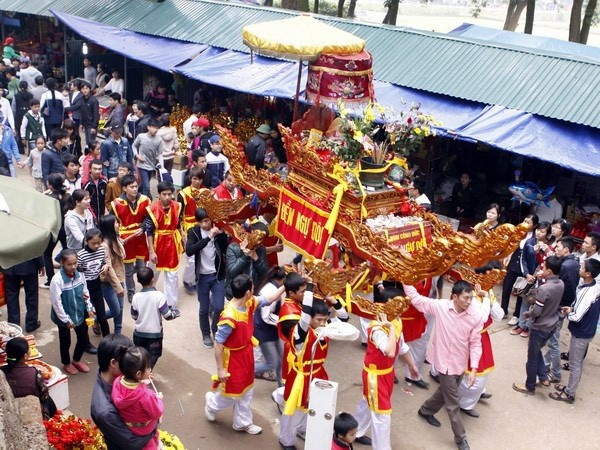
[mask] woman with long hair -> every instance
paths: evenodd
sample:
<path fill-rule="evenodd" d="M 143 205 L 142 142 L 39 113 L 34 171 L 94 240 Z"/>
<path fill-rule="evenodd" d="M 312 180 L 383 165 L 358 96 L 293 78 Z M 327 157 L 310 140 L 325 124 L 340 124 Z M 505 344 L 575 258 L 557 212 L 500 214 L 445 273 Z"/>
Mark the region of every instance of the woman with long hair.
<path fill-rule="evenodd" d="M 46 129 L 46 135 L 50 138 L 53 130 L 60 127 L 63 120 L 64 108 L 67 106 L 61 92 L 57 90 L 57 84 L 55 78 L 47 78 L 45 84 L 48 89 L 41 97 L 40 104 L 40 110 L 44 116 L 44 122 Z"/>
<path fill-rule="evenodd" d="M 82 155 L 82 150 L 81 137 L 78 131 L 78 128 L 73 120 L 69 119 L 65 119 L 63 123 L 62 128 L 69 132 L 69 142 L 65 149 L 70 153 L 74 155 L 79 159 Z"/>
<path fill-rule="evenodd" d="M 67 246 L 70 249 L 79 250 L 83 248 L 84 244 L 84 236 L 87 230 L 95 228 L 92 214 L 90 210 L 90 197 L 88 192 L 82 189 L 76 189 L 72 194 L 68 203 L 68 210 L 65 215 L 65 227 Z"/>
<path fill-rule="evenodd" d="M 39 370 L 26 364 L 29 353 L 29 345 L 27 340 L 22 337 L 16 337 L 6 343 L 6 347 L 7 365 L 2 368 L 15 398 L 20 398 L 32 395 L 39 399 L 42 410 L 43 417 L 46 419 L 51 418 L 55 413 L 57 408 L 49 394 L 48 389 Z"/>
<path fill-rule="evenodd" d="M 508 307 L 513 286 L 518 277 L 523 277 L 529 274 L 533 274 L 537 265 L 535 261 L 535 253 L 532 248 L 526 246 L 529 240 L 533 237 L 539 221 L 538 216 L 532 213 L 525 217 L 523 222 L 529 224 L 530 230 L 524 239 L 520 242 L 519 246 L 512 254 L 506 266 L 507 272 L 503 282 L 501 306 L 504 311 L 505 317 L 508 313 Z M 518 295 L 513 315 L 508 324 L 512 326 L 517 325 L 522 301 L 522 297 Z"/>
<path fill-rule="evenodd" d="M 125 284 L 125 268 L 124 263 L 125 251 L 118 233 L 118 223 L 114 215 L 106 215 L 99 218 L 98 227 L 102 235 L 102 246 L 104 250 L 106 261 L 109 266 L 107 273 L 101 275 L 101 284 L 103 297 L 109 307 L 109 311 L 106 315 L 107 319 L 114 319 L 114 333 L 121 333 L 122 329 L 124 288 Z"/>
<path fill-rule="evenodd" d="M 255 377 L 277 382 L 279 387 L 283 386 L 282 379 L 281 369 L 283 353 L 283 344 L 278 335 L 277 327 L 279 310 L 283 299 L 283 294 L 280 300 L 256 310 L 254 317 L 254 335 L 259 341 L 259 346 L 266 361 L 255 365 Z M 271 266 L 255 289 L 259 294 L 268 298 L 284 283 L 286 274 L 283 268 L 279 266 Z"/>

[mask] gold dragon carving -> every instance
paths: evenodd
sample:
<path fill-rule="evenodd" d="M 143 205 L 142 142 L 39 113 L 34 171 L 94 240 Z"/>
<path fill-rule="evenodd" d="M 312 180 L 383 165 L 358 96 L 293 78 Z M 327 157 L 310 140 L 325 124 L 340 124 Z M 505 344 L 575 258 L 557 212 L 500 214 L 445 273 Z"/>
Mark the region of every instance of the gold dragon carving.
<path fill-rule="evenodd" d="M 256 229 L 249 232 L 245 230 L 243 226 L 238 223 L 233 223 L 231 227 L 234 237 L 240 242 L 246 242 L 245 248 L 249 250 L 253 250 L 263 242 L 267 234 L 264 231 Z"/>
<path fill-rule="evenodd" d="M 529 230 L 529 226 L 525 223 L 521 223 L 516 226 L 511 224 L 503 224 L 492 230 L 479 231 L 477 235 L 458 233 L 463 239 L 464 243 L 463 249 L 458 256 L 458 261 L 473 267 L 478 267 L 482 266 L 492 259 L 502 259 L 508 256 L 516 249 L 520 242 L 526 235 Z"/>
<path fill-rule="evenodd" d="M 348 309 L 353 313 L 361 317 L 373 319 L 380 313 L 385 313 L 388 319 L 391 320 L 401 316 L 408 308 L 410 304 L 410 297 L 398 296 L 390 298 L 386 303 L 375 303 L 367 299 L 360 296 L 353 295 L 350 300 L 351 304 Z"/>
<path fill-rule="evenodd" d="M 241 213 L 244 208 L 248 206 L 252 198 L 252 195 L 248 195 L 241 199 L 225 200 L 219 200 L 214 198 L 214 194 L 208 189 L 196 189 L 192 188 L 192 196 L 198 207 L 205 209 L 209 218 L 214 222 L 227 222 L 231 216 Z"/>
<path fill-rule="evenodd" d="M 487 291 L 493 288 L 497 284 L 503 280 L 506 275 L 506 270 L 502 269 L 493 269 L 483 274 L 478 274 L 473 271 L 473 269 L 465 266 L 461 266 L 455 269 L 460 274 L 462 279 L 472 284 L 472 285 L 479 284 L 483 290 Z"/>
<path fill-rule="evenodd" d="M 316 292 L 322 296 L 331 295 L 335 296 L 338 295 L 342 296 L 345 295 L 346 285 L 349 284 L 355 289 L 361 288 L 355 285 L 369 268 L 366 261 L 357 266 L 337 269 L 332 269 L 328 262 L 319 259 L 311 258 L 305 258 L 304 263 L 305 269 L 309 272 L 317 290 Z"/>

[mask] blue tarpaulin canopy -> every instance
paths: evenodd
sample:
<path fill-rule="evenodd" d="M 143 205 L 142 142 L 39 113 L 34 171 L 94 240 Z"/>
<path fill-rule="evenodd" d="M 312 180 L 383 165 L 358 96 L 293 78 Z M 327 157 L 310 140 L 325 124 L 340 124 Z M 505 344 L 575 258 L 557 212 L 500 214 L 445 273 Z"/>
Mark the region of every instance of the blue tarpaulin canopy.
<path fill-rule="evenodd" d="M 469 23 L 463 23 L 462 25 L 453 30 L 448 33 L 450 35 L 482 40 L 495 43 L 513 45 L 541 50 L 545 50 L 556 53 L 561 53 L 567 56 L 583 57 L 596 62 L 600 62 L 600 48 L 592 46 L 542 36 L 538 36 L 474 25 Z"/>
<path fill-rule="evenodd" d="M 251 55 L 231 50 L 220 50 L 211 48 L 211 52 L 207 51 L 188 63 L 180 67 L 176 71 L 188 77 L 207 83 L 257 95 L 287 98 L 294 98 L 298 73 L 298 62 L 288 62 L 256 55 L 251 59 Z M 306 82 L 307 70 L 303 70 L 301 85 L 305 86 Z"/>
<path fill-rule="evenodd" d="M 148 65 L 164 71 L 171 71 L 179 64 L 195 57 L 209 46 L 205 45 L 158 37 L 125 30 L 117 28 L 83 18 L 55 11 L 51 11 L 57 18 L 61 22 L 88 40 L 125 56 L 142 62 Z"/>

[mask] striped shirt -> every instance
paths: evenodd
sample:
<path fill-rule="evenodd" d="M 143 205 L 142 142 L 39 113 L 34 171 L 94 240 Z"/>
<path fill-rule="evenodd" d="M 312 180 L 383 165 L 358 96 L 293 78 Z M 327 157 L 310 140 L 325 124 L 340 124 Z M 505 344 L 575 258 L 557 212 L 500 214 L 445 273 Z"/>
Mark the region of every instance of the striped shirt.
<path fill-rule="evenodd" d="M 78 261 L 78 270 L 83 273 L 86 280 L 94 280 L 98 278 L 102 268 L 106 263 L 105 251 L 103 247 L 94 252 L 91 251 L 87 245 L 77 253 Z"/>

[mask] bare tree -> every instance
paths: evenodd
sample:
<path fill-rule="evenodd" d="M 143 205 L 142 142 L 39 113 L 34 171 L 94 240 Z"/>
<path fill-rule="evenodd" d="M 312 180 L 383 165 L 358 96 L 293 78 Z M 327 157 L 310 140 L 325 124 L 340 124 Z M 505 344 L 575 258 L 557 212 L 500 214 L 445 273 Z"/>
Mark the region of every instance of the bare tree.
<path fill-rule="evenodd" d="M 582 22 L 582 13 L 584 2 L 584 0 L 574 0 L 571 11 L 569 30 L 569 41 L 583 43 L 583 44 L 587 43 L 588 38 L 591 25 L 593 24 L 594 16 L 597 6 L 597 0 L 588 0 Z"/>
<path fill-rule="evenodd" d="M 535 0 L 527 0 L 526 20 L 525 25 L 524 33 L 527 34 L 532 34 L 535 11 Z"/>
<path fill-rule="evenodd" d="M 344 8 L 345 0 L 338 0 L 337 13 L 337 17 L 343 17 L 343 12 Z"/>
<path fill-rule="evenodd" d="M 358 0 L 350 0 L 350 2 L 348 12 L 348 17 L 350 18 L 354 18 L 356 17 L 355 12 L 357 1 Z"/>
<path fill-rule="evenodd" d="M 503 30 L 511 31 L 515 31 L 518 25 L 520 17 L 527 5 L 527 0 L 510 0 L 508 6 L 504 25 Z"/>
<path fill-rule="evenodd" d="M 579 43 L 586 44 L 589 36 L 590 28 L 594 23 L 597 7 L 597 0 L 588 0 L 588 2 L 582 24 Z"/>
<path fill-rule="evenodd" d="M 396 21 L 399 7 L 400 0 L 386 0 L 384 4 L 388 9 L 383 21 L 384 24 L 396 25 Z"/>

